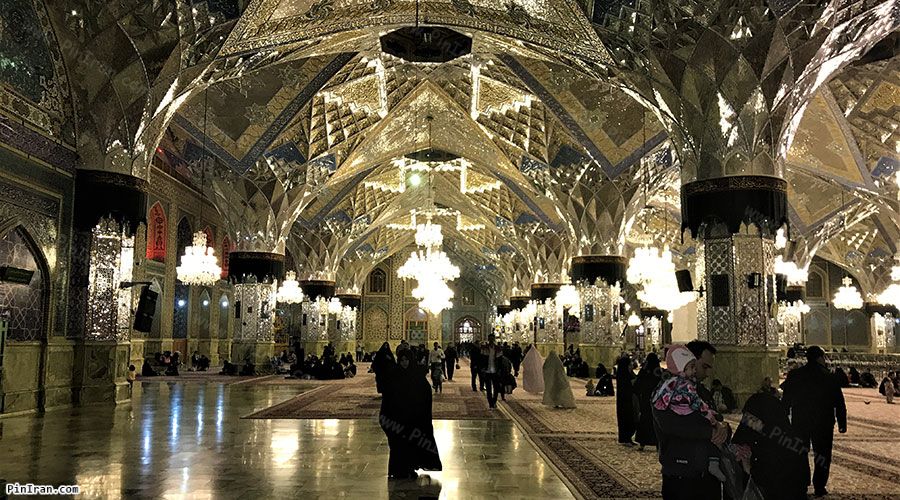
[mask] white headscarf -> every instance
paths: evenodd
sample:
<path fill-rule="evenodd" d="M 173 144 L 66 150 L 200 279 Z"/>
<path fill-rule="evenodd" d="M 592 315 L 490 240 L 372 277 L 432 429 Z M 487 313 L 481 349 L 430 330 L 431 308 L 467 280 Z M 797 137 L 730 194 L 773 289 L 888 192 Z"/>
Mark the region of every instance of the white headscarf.
<path fill-rule="evenodd" d="M 538 394 L 544 392 L 544 381 L 542 368 L 544 360 L 533 345 L 524 358 L 522 366 L 523 380 L 523 389 L 528 393 Z"/>
<path fill-rule="evenodd" d="M 555 351 L 551 351 L 544 363 L 543 368 L 543 375 L 545 387 L 543 395 L 543 404 L 551 407 L 574 408 L 576 407 L 574 396 L 562 363 Z"/>

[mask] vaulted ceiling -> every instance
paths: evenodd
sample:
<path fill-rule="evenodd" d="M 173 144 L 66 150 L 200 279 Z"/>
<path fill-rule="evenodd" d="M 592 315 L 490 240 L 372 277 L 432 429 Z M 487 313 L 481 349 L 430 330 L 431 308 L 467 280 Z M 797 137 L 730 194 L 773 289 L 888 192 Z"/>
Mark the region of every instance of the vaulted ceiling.
<path fill-rule="evenodd" d="M 6 31 L 25 18 L 36 24 L 31 35 L 17 38 L 58 91 L 43 94 L 19 74 L 0 67 L 5 88 L 42 113 L 30 112 L 31 119 L 77 149 L 83 166 L 142 174 L 153 161 L 184 172 L 218 206 L 234 239 L 255 250 L 291 252 L 303 275 L 327 277 L 356 286 L 374 264 L 412 244 L 411 218 L 432 205 L 452 253 L 501 295 L 531 279 L 558 280 L 574 254 L 622 253 L 651 234 L 668 238 L 680 254 L 690 259 L 692 242 L 679 242 L 678 157 L 659 121 L 614 80 L 584 69 L 610 63 L 600 30 L 592 24 L 623 2 L 594 2 L 588 6 L 572 0 L 438 0 L 423 2 L 393 0 L 119 1 L 115 2 L 14 0 L 23 16 L 0 14 Z M 886 277 L 900 237 L 897 190 L 893 175 L 900 161 L 900 60 L 895 35 L 821 87 L 807 106 L 786 161 L 792 231 L 809 258 L 816 253 L 849 267 L 870 291 Z M 394 28 L 418 23 L 446 25 L 472 38 L 471 53 L 443 63 L 412 63 L 383 51 L 378 37 Z M 413 157 L 424 149 L 448 155 L 441 162 Z"/>

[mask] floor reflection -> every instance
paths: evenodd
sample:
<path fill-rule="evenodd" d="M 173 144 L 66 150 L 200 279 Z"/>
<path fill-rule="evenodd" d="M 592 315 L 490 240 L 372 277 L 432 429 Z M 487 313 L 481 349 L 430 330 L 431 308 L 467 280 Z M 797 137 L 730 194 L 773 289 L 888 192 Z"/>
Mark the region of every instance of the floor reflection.
<path fill-rule="evenodd" d="M 571 498 L 570 492 L 509 421 L 436 421 L 435 432 L 445 470 L 421 475 L 417 481 L 387 481 L 388 444 L 375 420 L 245 420 L 240 417 L 298 394 L 297 387 L 240 385 L 143 383 L 135 386 L 133 403 L 116 407 L 89 407 L 51 412 L 41 417 L 17 417 L 0 420 L 0 479 L 39 484 L 80 484 L 89 497 L 256 498 L 299 498 L 333 497 L 342 492 L 356 499 L 498 497 Z"/>

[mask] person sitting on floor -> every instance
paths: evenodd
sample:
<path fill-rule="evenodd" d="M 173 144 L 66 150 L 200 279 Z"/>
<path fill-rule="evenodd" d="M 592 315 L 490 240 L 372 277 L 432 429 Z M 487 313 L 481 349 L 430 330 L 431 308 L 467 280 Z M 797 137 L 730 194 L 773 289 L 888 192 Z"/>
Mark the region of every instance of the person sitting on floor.
<path fill-rule="evenodd" d="M 255 365 L 248 358 L 241 369 L 240 376 L 252 376 L 256 374 Z"/>
<path fill-rule="evenodd" d="M 198 366 L 199 366 L 199 371 L 208 371 L 211 362 L 210 358 L 205 355 L 201 355 L 200 358 Z"/>
<path fill-rule="evenodd" d="M 357 367 L 354 362 L 352 358 L 350 358 L 347 364 L 344 368 L 344 374 L 345 378 L 352 378 L 356 376 L 357 372 Z"/>
<path fill-rule="evenodd" d="M 849 374 L 850 384 L 853 386 L 860 386 L 861 382 L 861 377 L 860 373 L 854 365 L 849 368 Z"/>
<path fill-rule="evenodd" d="M 157 376 L 158 375 L 150 363 L 149 359 L 145 359 L 142 366 L 141 375 L 143 377 Z"/>
<path fill-rule="evenodd" d="M 720 413 L 729 413 L 735 410 L 737 406 L 735 398 L 731 389 L 723 385 L 719 379 L 714 379 L 712 383 L 712 390 L 713 398 L 716 408 L 714 409 Z"/>
<path fill-rule="evenodd" d="M 176 352 L 171 355 L 170 362 L 166 368 L 165 375 L 170 376 L 179 376 L 180 354 L 179 352 Z"/>
<path fill-rule="evenodd" d="M 238 365 L 231 363 L 226 359 L 223 363 L 223 368 L 219 373 L 223 375 L 236 376 L 238 373 Z"/>
<path fill-rule="evenodd" d="M 594 396 L 614 396 L 615 392 L 613 384 L 613 377 L 602 363 L 599 362 L 596 373 L 598 379 L 595 391 Z"/>

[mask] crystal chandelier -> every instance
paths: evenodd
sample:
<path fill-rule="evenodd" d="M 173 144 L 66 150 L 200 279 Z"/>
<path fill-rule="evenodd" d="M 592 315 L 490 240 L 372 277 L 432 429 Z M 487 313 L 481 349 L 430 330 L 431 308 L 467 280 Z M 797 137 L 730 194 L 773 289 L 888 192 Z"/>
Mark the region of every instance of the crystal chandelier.
<path fill-rule="evenodd" d="M 802 285 L 808 280 L 808 270 L 805 268 L 801 268 L 791 261 L 784 261 L 781 255 L 775 257 L 774 270 L 776 274 L 785 275 L 789 284 L 792 285 Z"/>
<path fill-rule="evenodd" d="M 579 292 L 577 288 L 569 283 L 561 286 L 556 295 L 556 300 L 558 305 L 563 308 L 576 308 L 580 306 L 581 300 Z"/>
<path fill-rule="evenodd" d="M 863 305 L 863 300 L 857 288 L 853 286 L 851 278 L 848 276 L 843 278 L 842 282 L 843 286 L 839 288 L 834 297 L 833 302 L 835 307 L 840 309 L 847 310 L 860 309 Z"/>
<path fill-rule="evenodd" d="M 891 305 L 900 308 L 900 265 L 894 265 L 892 268 L 891 275 L 892 283 L 881 293 L 877 297 L 878 303 L 886 305 Z"/>
<path fill-rule="evenodd" d="M 790 322 L 799 322 L 802 316 L 810 311 L 810 307 L 801 300 L 788 303 L 780 303 L 778 307 L 777 319 L 780 324 L 784 325 Z"/>
<path fill-rule="evenodd" d="M 642 324 L 642 322 L 640 318 L 633 312 L 632 312 L 628 318 L 627 321 L 627 325 L 631 327 L 635 327 L 643 325 Z"/>
<path fill-rule="evenodd" d="M 412 290 L 413 297 L 419 299 L 421 308 L 433 314 L 437 314 L 444 310 L 452 307 L 451 299 L 455 295 L 446 283 L 459 277 L 459 268 L 452 263 L 446 254 L 440 249 L 443 239 L 440 225 L 434 224 L 430 220 L 425 224 L 416 225 L 416 243 L 425 248 L 411 253 L 410 257 L 397 271 L 398 277 L 405 279 L 416 279 L 418 283 L 416 288 Z"/>
<path fill-rule="evenodd" d="M 629 265 L 626 272 L 627 282 L 634 284 L 641 284 L 651 281 L 657 274 L 653 271 L 663 260 L 658 249 L 654 247 L 646 246 L 635 249 L 635 255 L 629 261 Z M 669 252 L 668 247 L 664 247 L 663 254 Z"/>
<path fill-rule="evenodd" d="M 277 302 L 289 304 L 296 304 L 303 301 L 304 295 L 296 278 L 296 274 L 293 270 L 286 273 L 285 279 L 279 288 L 276 296 Z"/>
<path fill-rule="evenodd" d="M 210 286 L 216 283 L 221 277 L 221 269 L 217 262 L 214 249 L 207 246 L 207 237 L 205 232 L 199 231 L 193 234 L 193 244 L 185 248 L 185 253 L 181 258 L 181 265 L 176 267 L 177 279 L 187 285 Z"/>
<path fill-rule="evenodd" d="M 327 312 L 330 314 L 340 314 L 343 307 L 340 301 L 337 297 L 332 297 L 327 303 Z"/>

